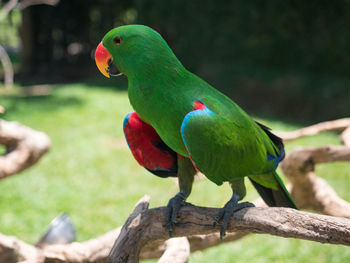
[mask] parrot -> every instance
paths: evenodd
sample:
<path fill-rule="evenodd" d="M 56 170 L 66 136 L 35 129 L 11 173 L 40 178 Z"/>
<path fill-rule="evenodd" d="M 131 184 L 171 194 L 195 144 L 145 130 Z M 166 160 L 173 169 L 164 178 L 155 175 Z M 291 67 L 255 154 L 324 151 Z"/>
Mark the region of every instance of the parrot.
<path fill-rule="evenodd" d="M 268 206 L 298 208 L 275 170 L 285 155 L 283 140 L 272 133 L 268 127 L 254 120 L 240 107 L 228 97 L 213 87 L 204 80 L 185 68 L 164 39 L 156 30 L 144 25 L 124 25 L 110 30 L 102 39 L 95 51 L 95 61 L 98 69 L 106 77 L 125 75 L 128 80 L 128 97 L 133 111 L 127 114 L 123 122 L 123 129 L 126 140 L 133 156 L 138 163 L 150 172 L 162 178 L 178 177 L 179 192 L 168 201 L 165 214 L 165 224 L 171 237 L 176 226 L 179 211 L 191 193 L 195 175 L 200 171 L 208 179 L 219 186 L 226 182 L 230 184 L 232 191 L 232 197 L 219 211 L 213 220 L 214 227 L 220 224 L 220 239 L 224 238 L 229 220 L 235 211 L 254 206 L 252 203 L 242 201 L 246 194 L 245 179 L 247 177 Z"/>

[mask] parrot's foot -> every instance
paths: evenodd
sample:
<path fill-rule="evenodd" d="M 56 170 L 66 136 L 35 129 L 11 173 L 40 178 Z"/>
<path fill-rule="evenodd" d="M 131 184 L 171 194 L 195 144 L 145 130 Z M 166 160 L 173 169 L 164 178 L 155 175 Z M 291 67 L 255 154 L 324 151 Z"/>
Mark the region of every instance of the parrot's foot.
<path fill-rule="evenodd" d="M 226 234 L 226 230 L 229 220 L 233 213 L 244 208 L 250 207 L 254 207 L 254 204 L 247 202 L 237 203 L 241 199 L 240 198 L 237 194 L 233 194 L 232 198 L 227 202 L 223 208 L 222 207 L 214 220 L 214 228 L 222 218 L 222 221 L 220 231 L 220 239 L 223 240 L 223 239 Z"/>
<path fill-rule="evenodd" d="M 172 232 L 173 228 L 177 222 L 176 223 L 176 218 L 180 208 L 184 205 L 186 204 L 185 199 L 186 199 L 185 195 L 181 192 L 178 192 L 174 197 L 169 200 L 166 210 L 166 224 L 168 231 L 170 237 L 172 237 Z"/>

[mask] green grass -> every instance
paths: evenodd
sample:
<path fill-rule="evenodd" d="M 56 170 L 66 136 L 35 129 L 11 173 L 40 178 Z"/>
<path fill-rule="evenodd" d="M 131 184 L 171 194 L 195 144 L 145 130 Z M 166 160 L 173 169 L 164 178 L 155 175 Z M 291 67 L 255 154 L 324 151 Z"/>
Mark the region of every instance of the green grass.
<path fill-rule="evenodd" d="M 0 104 L 6 107 L 5 119 L 18 121 L 35 129 L 43 131 L 49 135 L 52 141 L 52 148 L 36 165 L 20 174 L 1 181 L 0 186 L 0 232 L 9 235 L 15 235 L 30 243 L 35 243 L 50 221 L 58 214 L 64 211 L 69 213 L 77 229 L 79 242 L 94 237 L 122 224 L 130 213 L 136 201 L 145 194 L 151 195 L 151 207 L 164 206 L 170 197 L 177 193 L 177 187 L 173 180 L 157 178 L 140 167 L 132 157 L 124 141 L 122 130 L 123 117 L 131 110 L 123 82 L 114 89 L 100 86 L 95 83 L 56 85 L 50 96 L 33 98 L 0 97 Z M 189 262 L 346 262 L 350 260 L 350 250 L 344 246 L 328 245 L 305 241 L 279 238 L 266 235 L 250 235 L 240 241 L 193 253 Z M 227 185 L 219 187 L 203 179 L 195 183 L 192 194 L 188 201 L 198 205 L 220 207 L 227 201 L 231 193 Z M 350 201 L 350 193 L 347 189 L 350 176 L 349 162 L 317 166 L 317 173 L 329 182 L 343 198 Z M 326 133 L 312 137 L 300 139 L 287 144 L 287 152 L 298 146 L 315 146 L 327 144 L 339 144 L 336 133 Z M 264 119 L 263 122 L 276 129 L 288 131 L 299 127 L 297 125 Z M 249 183 L 247 200 L 254 200 L 258 196 Z"/>

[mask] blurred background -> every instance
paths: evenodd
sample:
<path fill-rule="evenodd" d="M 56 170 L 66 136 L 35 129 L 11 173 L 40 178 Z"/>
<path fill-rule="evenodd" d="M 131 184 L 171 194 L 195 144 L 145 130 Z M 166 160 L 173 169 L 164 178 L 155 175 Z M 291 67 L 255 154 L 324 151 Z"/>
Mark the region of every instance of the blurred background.
<path fill-rule="evenodd" d="M 19 175 L 0 182 L 0 232 L 19 236 L 29 242 L 34 242 L 50 220 L 62 211 L 69 212 L 76 226 L 79 240 L 91 238 L 122 224 L 136 201 L 145 194 L 151 194 L 152 206 L 164 205 L 177 189 L 173 181 L 155 178 L 139 167 L 130 154 L 124 141 L 121 126 L 124 116 L 131 110 L 127 97 L 127 81 L 125 77 L 106 79 L 98 72 L 93 59 L 94 49 L 109 29 L 126 24 L 146 24 L 161 33 L 184 66 L 232 98 L 248 112 L 274 129 L 290 130 L 318 122 L 349 116 L 350 92 L 350 30 L 350 1 L 247 1 L 171 0 L 167 1 L 145 0 L 87 0 L 83 1 L 71 0 L 42 1 L 47 4 L 25 6 L 30 1 L 4 1 L 0 2 L 0 44 L 10 57 L 14 70 L 14 86 L 6 88 L 0 85 L 0 103 L 6 110 L 2 117 L 7 120 L 17 121 L 48 134 L 53 142 L 51 150 L 38 165 Z M 237 242 L 194 253 L 190 262 L 230 262 L 252 260 L 256 262 L 345 262 L 350 259 L 350 250 L 340 246 L 323 245 L 305 241 L 284 239 L 256 234 Z M 222 206 L 229 197 L 229 188 L 216 186 L 204 180 L 196 182 L 190 202 L 208 206 Z M 325 164 L 316 171 L 329 182 L 343 198 L 350 200 L 350 195 L 346 188 L 350 175 L 348 164 Z M 299 146 L 317 146 L 329 143 L 339 144 L 336 134 L 327 133 L 287 144 L 287 151 Z M 248 200 L 258 197 L 250 185 Z M 0 64 L 0 81 L 4 75 L 4 68 Z M 208 191 L 218 195 L 205 196 Z M 6 12 L 11 3 L 14 8 Z"/>
<path fill-rule="evenodd" d="M 20 11 L 11 12 L 7 19 L 0 23 L 0 43 L 5 46 L 12 56 L 16 64 L 16 79 L 24 84 L 29 81 L 35 83 L 62 82 L 75 81 L 96 76 L 96 68 L 91 58 L 94 48 L 108 30 L 120 25 L 136 23 L 148 25 L 160 32 L 186 67 L 235 99 L 247 109 L 297 120 L 316 121 L 335 118 L 348 114 L 350 97 L 348 73 L 350 66 L 350 33 L 347 29 L 350 22 L 350 1 L 282 1 L 263 2 L 255 1 L 224 1 L 219 4 L 209 1 L 172 1 L 132 0 L 70 1 L 60 0 L 56 6 L 43 5 L 31 6 Z M 104 80 L 107 86 L 109 80 Z"/>

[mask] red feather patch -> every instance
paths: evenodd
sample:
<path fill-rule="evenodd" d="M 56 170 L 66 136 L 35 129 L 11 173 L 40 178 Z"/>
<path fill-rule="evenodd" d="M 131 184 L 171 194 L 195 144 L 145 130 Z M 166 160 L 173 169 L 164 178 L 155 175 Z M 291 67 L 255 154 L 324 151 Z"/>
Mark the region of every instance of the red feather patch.
<path fill-rule="evenodd" d="M 177 154 L 169 148 L 161 139 L 153 127 L 143 121 L 136 112 L 133 112 L 128 114 L 124 121 L 124 133 L 129 146 L 134 157 L 139 164 L 159 176 L 163 177 L 172 176 L 176 176 L 177 168 Z"/>
<path fill-rule="evenodd" d="M 196 110 L 203 110 L 205 109 L 205 105 L 201 102 L 199 101 L 195 101 L 193 104 L 193 109 Z"/>

